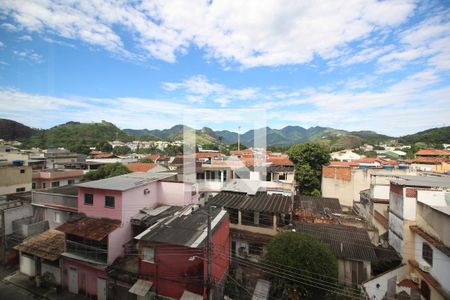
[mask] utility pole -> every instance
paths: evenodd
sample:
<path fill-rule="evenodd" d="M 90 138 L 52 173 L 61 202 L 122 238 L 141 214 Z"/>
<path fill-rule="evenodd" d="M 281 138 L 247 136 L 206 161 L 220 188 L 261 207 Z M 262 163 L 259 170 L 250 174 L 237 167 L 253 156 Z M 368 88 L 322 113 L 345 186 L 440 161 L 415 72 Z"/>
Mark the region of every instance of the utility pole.
<path fill-rule="evenodd" d="M 207 289 L 206 293 L 207 295 L 207 299 L 210 300 L 212 299 L 212 294 L 211 290 L 212 284 L 212 252 L 211 231 L 211 214 L 212 208 L 211 210 L 211 205 L 208 206 L 207 221 L 207 285 Z"/>
<path fill-rule="evenodd" d="M 238 141 L 237 150 L 240 151 L 240 126 L 238 126 Z"/>

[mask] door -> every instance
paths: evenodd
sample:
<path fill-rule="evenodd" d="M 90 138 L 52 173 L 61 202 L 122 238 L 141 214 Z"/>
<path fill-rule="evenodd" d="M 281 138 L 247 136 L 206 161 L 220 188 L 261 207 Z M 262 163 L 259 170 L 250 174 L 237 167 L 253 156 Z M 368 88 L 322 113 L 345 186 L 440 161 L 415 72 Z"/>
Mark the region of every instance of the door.
<path fill-rule="evenodd" d="M 97 278 L 97 300 L 106 300 L 106 280 L 102 278 Z"/>
<path fill-rule="evenodd" d="M 72 267 L 69 267 L 69 292 L 76 294 L 78 294 L 78 276 L 77 269 Z"/>

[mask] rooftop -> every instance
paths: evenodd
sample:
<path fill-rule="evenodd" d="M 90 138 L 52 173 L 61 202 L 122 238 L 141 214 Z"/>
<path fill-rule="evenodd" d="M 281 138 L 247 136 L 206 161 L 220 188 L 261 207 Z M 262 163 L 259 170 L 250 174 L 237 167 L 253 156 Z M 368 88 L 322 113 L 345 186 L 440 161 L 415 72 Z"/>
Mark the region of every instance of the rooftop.
<path fill-rule="evenodd" d="M 401 175 L 397 175 L 395 179 L 391 180 L 391 182 L 400 185 L 408 186 L 423 187 L 433 187 L 446 188 L 450 188 L 450 177 L 442 176 L 421 176 Z"/>
<path fill-rule="evenodd" d="M 155 163 L 129 163 L 127 166 L 131 171 L 136 172 L 146 172 L 156 167 L 158 165 Z"/>
<path fill-rule="evenodd" d="M 431 149 L 420 149 L 416 154 L 416 156 L 450 156 L 450 152 L 449 150 Z"/>
<path fill-rule="evenodd" d="M 136 172 L 119 176 L 93 181 L 82 183 L 76 185 L 77 187 L 109 190 L 124 191 L 149 184 L 149 183 L 169 178 L 177 174 L 168 172 L 164 173 L 152 173 Z"/>
<path fill-rule="evenodd" d="M 70 220 L 56 228 L 56 229 L 65 233 L 70 234 L 88 239 L 100 241 L 106 237 L 112 232 L 116 229 L 120 227 L 121 222 L 119 220 L 115 220 L 103 218 L 99 219 L 82 216 L 78 216 Z"/>
<path fill-rule="evenodd" d="M 328 212 L 331 213 L 343 213 L 339 201 L 339 199 L 335 198 L 320 197 L 308 196 L 298 195 L 300 196 L 295 196 L 294 203 L 295 208 L 298 208 L 308 210 L 316 214 L 323 214 Z"/>
<path fill-rule="evenodd" d="M 176 212 L 169 216 L 162 218 L 155 224 L 134 238 L 150 242 L 164 243 L 176 245 L 180 245 L 195 248 L 201 246 L 206 237 L 207 222 L 208 216 L 208 212 L 206 208 L 197 208 L 193 205 L 188 205 L 188 206 L 181 208 Z M 213 231 L 217 227 L 226 215 L 226 212 L 220 208 L 211 208 L 211 216 L 212 222 L 211 226 Z"/>
<path fill-rule="evenodd" d="M 285 196 L 278 194 L 268 194 L 265 192 L 258 192 L 254 195 L 243 193 L 222 191 L 214 197 L 208 202 L 210 205 L 214 205 L 232 209 L 247 210 L 262 212 L 292 214 L 293 205 L 291 197 Z"/>
<path fill-rule="evenodd" d="M 65 185 L 67 186 L 56 187 L 58 188 L 53 188 L 42 190 L 34 190 L 33 193 L 34 193 L 55 194 L 73 196 L 77 196 L 78 194 L 78 188 L 72 185 Z"/>
<path fill-rule="evenodd" d="M 29 254 L 52 261 L 58 259 L 61 254 L 64 250 L 64 233 L 60 231 L 52 229 L 46 231 L 25 241 L 13 248 L 19 251 Z"/>
<path fill-rule="evenodd" d="M 297 232 L 308 234 L 317 237 L 323 242 L 330 246 L 332 253 L 338 258 L 365 261 L 376 261 L 377 257 L 373 246 L 365 229 L 337 224 L 297 224 L 296 227 Z"/>

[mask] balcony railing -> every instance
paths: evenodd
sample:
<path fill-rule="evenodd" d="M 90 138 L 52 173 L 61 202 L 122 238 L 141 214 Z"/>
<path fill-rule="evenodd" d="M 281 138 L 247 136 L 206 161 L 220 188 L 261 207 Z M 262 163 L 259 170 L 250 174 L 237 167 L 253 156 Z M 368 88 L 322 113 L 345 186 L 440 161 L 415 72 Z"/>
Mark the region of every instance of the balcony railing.
<path fill-rule="evenodd" d="M 66 252 L 88 259 L 96 261 L 102 263 L 107 263 L 108 251 L 104 249 L 97 247 L 91 246 L 73 241 L 69 240 L 66 240 Z"/>

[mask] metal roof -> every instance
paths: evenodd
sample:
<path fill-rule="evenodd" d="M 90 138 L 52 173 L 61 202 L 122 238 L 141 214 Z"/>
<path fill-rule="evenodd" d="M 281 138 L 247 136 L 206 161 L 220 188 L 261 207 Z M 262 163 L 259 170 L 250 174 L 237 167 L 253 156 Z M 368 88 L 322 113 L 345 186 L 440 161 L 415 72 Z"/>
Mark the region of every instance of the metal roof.
<path fill-rule="evenodd" d="M 295 208 L 304 209 L 310 211 L 315 214 L 324 214 L 328 209 L 332 213 L 341 213 L 342 211 L 339 201 L 339 199 L 335 198 L 319 197 L 309 196 L 299 195 L 301 196 L 296 196 L 294 202 Z"/>
<path fill-rule="evenodd" d="M 431 187 L 450 188 L 450 177 L 446 176 L 421 176 L 401 175 L 397 175 L 397 179 L 390 180 L 395 184 L 409 186 L 424 187 Z"/>
<path fill-rule="evenodd" d="M 297 224 L 296 229 L 298 232 L 308 234 L 317 237 L 323 242 L 329 245 L 332 252 L 336 257 L 349 260 L 370 261 L 376 261 L 377 257 L 373 246 L 365 229 L 337 224 Z"/>
<path fill-rule="evenodd" d="M 290 214 L 292 213 L 293 205 L 291 197 L 278 194 L 268 194 L 265 192 L 259 192 L 254 195 L 248 195 L 250 194 L 232 192 L 222 191 L 210 200 L 209 200 L 208 204 L 234 209 L 245 210 L 249 210 L 261 212 L 266 212 Z"/>
<path fill-rule="evenodd" d="M 194 248 L 201 245 L 206 236 L 208 210 L 204 207 L 195 210 L 195 205 L 189 205 L 182 208 L 170 216 L 163 218 L 158 222 L 134 238 L 150 242 L 165 243 L 175 245 L 180 245 Z M 219 208 L 211 208 L 212 230 L 216 227 L 225 216 L 227 212 Z"/>
<path fill-rule="evenodd" d="M 148 184 L 149 183 L 157 181 L 171 177 L 176 175 L 176 173 L 153 173 L 136 172 L 127 174 L 99 180 L 82 183 L 74 185 L 78 187 L 100 189 L 121 191 L 124 191 Z"/>
<path fill-rule="evenodd" d="M 222 189 L 223 191 L 238 192 L 255 195 L 262 186 L 263 182 L 258 180 L 242 179 L 234 179 L 234 180 L 226 184 Z"/>
<path fill-rule="evenodd" d="M 61 254 L 64 250 L 64 233 L 54 229 L 50 229 L 46 231 L 25 241 L 13 248 L 19 251 L 52 261 L 58 259 Z"/>
<path fill-rule="evenodd" d="M 115 220 L 103 218 L 99 219 L 95 218 L 85 217 L 81 216 L 70 220 L 56 228 L 57 230 L 70 234 L 88 239 L 100 241 L 107 237 L 111 232 L 120 227 L 121 222 L 119 220 Z"/>

